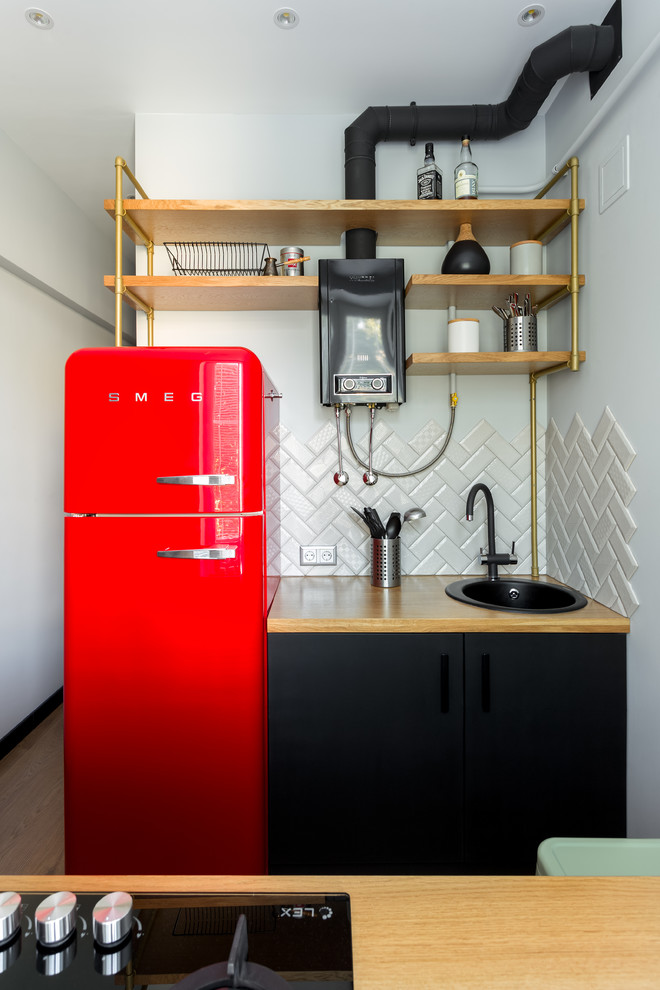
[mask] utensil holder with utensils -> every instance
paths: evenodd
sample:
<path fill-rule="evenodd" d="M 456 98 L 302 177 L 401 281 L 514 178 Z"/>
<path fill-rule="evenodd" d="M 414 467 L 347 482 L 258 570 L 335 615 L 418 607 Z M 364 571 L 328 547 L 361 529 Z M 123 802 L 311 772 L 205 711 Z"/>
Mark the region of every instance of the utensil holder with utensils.
<path fill-rule="evenodd" d="M 536 314 L 539 306 L 533 305 L 529 292 L 525 296 L 523 302 L 519 303 L 518 293 L 511 293 L 508 298 L 508 308 L 503 308 L 497 305 L 492 306 L 493 311 L 503 320 L 503 348 L 504 352 L 521 351 L 537 351 L 538 347 Z"/>
<path fill-rule="evenodd" d="M 385 588 L 401 586 L 401 560 L 400 539 L 397 535 L 395 539 L 379 538 L 371 538 L 371 582 L 372 586 Z"/>
<path fill-rule="evenodd" d="M 503 348 L 504 352 L 521 351 L 537 351 L 537 317 L 532 315 L 512 316 L 503 321 Z"/>

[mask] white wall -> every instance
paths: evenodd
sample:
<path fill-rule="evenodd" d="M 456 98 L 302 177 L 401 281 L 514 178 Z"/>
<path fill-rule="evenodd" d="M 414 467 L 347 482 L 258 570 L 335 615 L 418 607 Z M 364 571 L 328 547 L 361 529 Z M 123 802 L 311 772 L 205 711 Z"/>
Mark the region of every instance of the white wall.
<path fill-rule="evenodd" d="M 110 323 L 114 322 L 112 295 L 103 285 L 103 275 L 114 271 L 114 234 L 112 220 L 107 221 L 107 238 L 103 237 L 74 204 L 4 133 L 0 130 L 0 174 L 5 192 L 0 230 L 0 264 L 20 269 L 53 292 L 61 294 L 76 307 Z M 100 202 L 99 213 L 104 208 Z"/>
<path fill-rule="evenodd" d="M 312 572 L 300 565 L 299 546 L 310 543 L 337 545 L 338 564 L 312 573 L 351 574 L 368 573 L 370 548 L 367 531 L 357 523 L 350 505 L 369 503 L 383 514 L 421 504 L 428 517 L 402 532 L 402 567 L 405 574 L 461 573 L 479 569 L 478 548 L 484 543 L 481 505 L 473 526 L 464 527 L 464 499 L 470 484 L 479 479 L 493 486 L 497 512 L 498 537 L 502 544 L 517 543 L 520 570 L 529 572 L 531 565 L 529 454 L 529 392 L 527 377 L 459 376 L 454 446 L 434 469 L 392 484 L 384 475 L 373 490 L 362 485 L 362 471 L 343 447 L 350 485 L 339 490 L 331 481 L 337 465 L 334 411 L 319 404 L 318 313 L 314 312 L 157 313 L 155 323 L 155 344 L 243 345 L 257 353 L 282 393 L 281 418 L 283 427 L 281 572 L 288 575 Z M 344 199 L 343 157 L 344 129 L 357 116 L 252 116 L 172 114 L 136 116 L 136 175 L 151 197 L 217 199 Z M 375 470 L 400 472 L 432 460 L 449 423 L 449 378 L 413 377 L 407 381 L 407 401 L 401 408 L 377 413 Z M 502 142 L 474 143 L 473 150 L 484 186 L 516 186 L 540 176 L 544 167 L 544 125 L 539 118 L 527 132 Z M 404 199 L 416 196 L 416 170 L 423 160 L 424 146 L 401 142 L 377 146 L 376 193 L 380 199 Z M 406 353 L 447 350 L 447 313 L 406 309 Z M 404 257 L 406 274 L 440 272 L 447 245 L 429 247 L 376 248 L 379 257 Z M 501 350 L 501 321 L 489 310 L 479 312 L 481 350 Z M 436 142 L 436 159 L 443 170 L 447 196 L 452 192 L 453 170 L 461 145 Z M 310 257 L 304 272 L 315 276 L 319 257 L 344 257 L 344 245 L 313 246 L 299 244 Z M 508 246 L 488 248 L 492 272 L 509 272 Z M 362 408 L 353 414 L 353 438 L 360 442 L 368 428 L 368 413 Z M 156 249 L 155 273 L 171 271 L 165 250 Z M 545 424 L 545 382 L 538 394 L 540 428 Z M 476 436 L 488 436 L 490 446 L 475 454 L 473 446 Z M 146 342 L 144 319 L 138 318 L 138 342 Z M 136 270 L 146 272 L 144 257 L 137 259 Z M 541 504 L 540 551 L 544 550 Z M 283 245 L 270 244 L 275 257 Z"/>
<path fill-rule="evenodd" d="M 0 233 L 0 400 L 2 482 L 0 495 L 0 739 L 62 685 L 62 531 L 63 369 L 68 354 L 81 346 L 111 346 L 112 295 L 102 287 L 102 276 L 112 271 L 114 238 L 109 220 L 107 242 L 63 194 L 0 131 L 0 179 L 5 195 Z"/>
<path fill-rule="evenodd" d="M 660 836 L 660 660 L 656 619 L 658 613 L 660 538 L 658 495 L 660 488 L 657 416 L 655 410 L 660 362 L 660 339 L 657 310 L 657 288 L 660 251 L 657 226 L 660 213 L 654 176 L 660 156 L 660 137 L 656 124 L 660 74 L 660 57 L 654 36 L 660 28 L 660 13 L 654 5 L 624 5 L 624 59 L 591 106 L 586 92 L 571 81 L 548 117 L 548 164 L 552 164 L 572 143 L 580 159 L 580 192 L 588 204 L 580 224 L 581 268 L 588 276 L 581 303 L 581 344 L 587 351 L 587 362 L 579 375 L 555 375 L 549 385 L 549 414 L 564 433 L 577 412 L 589 431 L 594 431 L 607 405 L 637 453 L 629 471 L 637 491 L 628 508 L 638 526 L 629 546 L 640 566 L 633 581 L 640 603 L 631 620 L 629 643 L 629 833 L 634 836 Z M 599 168 L 626 137 L 630 143 L 630 189 L 604 212 L 599 212 Z M 648 63 L 616 101 L 612 94 L 650 42 Z M 593 133 L 581 139 L 589 118 L 606 106 Z"/>
<path fill-rule="evenodd" d="M 137 114 L 136 119 L 136 176 L 152 198 L 267 199 L 344 199 L 344 130 L 364 107 L 346 115 L 304 116 L 265 116 Z M 318 402 L 318 313 L 157 313 L 155 320 L 155 344 L 239 344 L 256 351 L 283 394 L 282 421 L 304 441 L 329 421 L 331 413 Z M 489 378 L 470 376 L 459 381 L 460 400 L 456 430 L 465 435 L 484 415 L 502 435 L 514 436 L 528 420 L 528 387 L 525 377 L 507 380 L 506 395 L 501 383 Z M 490 185 L 521 185 L 544 172 L 544 128 L 540 119 L 524 133 L 501 142 L 474 144 L 473 152 L 480 168 L 480 181 Z M 377 146 L 377 198 L 415 198 L 416 170 L 423 160 L 423 143 L 413 148 L 404 142 Z M 409 379 L 407 404 L 389 415 L 388 425 L 411 437 L 430 417 L 446 423 L 448 404 L 447 379 Z M 406 311 L 407 352 L 446 349 L 446 312 Z M 432 248 L 377 248 L 379 256 L 405 257 L 406 278 L 414 272 L 439 272 L 447 246 Z M 491 312 L 479 312 L 483 350 L 499 348 L 502 322 Z M 436 143 L 436 158 L 450 190 L 459 144 Z M 315 276 L 319 257 L 344 257 L 343 245 L 315 246 L 300 244 L 312 258 L 304 272 Z M 508 251 L 489 248 L 491 271 L 508 271 Z M 171 272 L 165 252 L 156 250 L 155 273 Z M 143 320 L 138 316 L 138 341 L 147 342 Z M 144 258 L 138 257 L 136 271 L 146 271 Z M 268 245 L 276 256 L 283 245 Z M 543 392 L 540 388 L 541 422 L 543 418 Z"/>

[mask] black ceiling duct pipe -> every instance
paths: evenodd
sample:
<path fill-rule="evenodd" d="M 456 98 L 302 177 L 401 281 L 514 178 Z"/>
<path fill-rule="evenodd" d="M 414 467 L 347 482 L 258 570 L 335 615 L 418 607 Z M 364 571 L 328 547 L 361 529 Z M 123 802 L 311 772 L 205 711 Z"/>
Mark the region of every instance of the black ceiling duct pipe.
<path fill-rule="evenodd" d="M 496 105 L 441 106 L 369 107 L 345 130 L 345 199 L 375 199 L 375 145 L 381 141 L 418 139 L 422 144 L 427 141 L 459 139 L 467 133 L 472 140 L 498 140 L 525 129 L 535 117 L 556 82 L 565 75 L 580 71 L 599 71 L 610 59 L 615 41 L 613 26 L 584 25 L 569 27 L 532 51 L 508 99 Z M 346 258 L 375 258 L 376 232 L 365 228 L 346 231 Z"/>

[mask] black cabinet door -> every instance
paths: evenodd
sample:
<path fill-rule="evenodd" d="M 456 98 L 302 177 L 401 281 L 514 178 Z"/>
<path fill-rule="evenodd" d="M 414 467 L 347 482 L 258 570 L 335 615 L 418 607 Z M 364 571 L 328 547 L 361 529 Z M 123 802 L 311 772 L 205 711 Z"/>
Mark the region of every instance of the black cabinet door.
<path fill-rule="evenodd" d="M 626 668 L 624 635 L 584 634 L 515 634 L 469 634 L 465 636 L 466 744 L 466 866 L 473 872 L 534 873 L 538 843 L 549 836 L 625 836 L 626 722 Z"/>
<path fill-rule="evenodd" d="M 462 858 L 462 766 L 463 724 L 462 635 L 386 634 L 270 634 L 268 650 L 269 734 L 269 859 L 271 872 L 352 873 L 438 872 Z"/>

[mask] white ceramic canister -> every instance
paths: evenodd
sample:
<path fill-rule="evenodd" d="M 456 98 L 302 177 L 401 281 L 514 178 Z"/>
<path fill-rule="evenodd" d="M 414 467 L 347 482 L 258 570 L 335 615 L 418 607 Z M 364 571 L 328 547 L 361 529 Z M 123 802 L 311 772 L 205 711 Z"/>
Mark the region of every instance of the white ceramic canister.
<path fill-rule="evenodd" d="M 479 352 L 479 320 L 474 318 L 462 318 L 448 320 L 448 352 Z"/>
<path fill-rule="evenodd" d="M 514 243 L 510 247 L 510 273 L 520 275 L 533 275 L 542 274 L 543 258 L 543 247 L 541 242 L 537 240 L 527 240 Z"/>
<path fill-rule="evenodd" d="M 304 263 L 298 260 L 304 256 L 304 252 L 302 248 L 296 247 L 285 247 L 280 250 L 280 261 L 282 265 L 280 272 L 281 275 L 289 276 L 304 275 Z"/>

